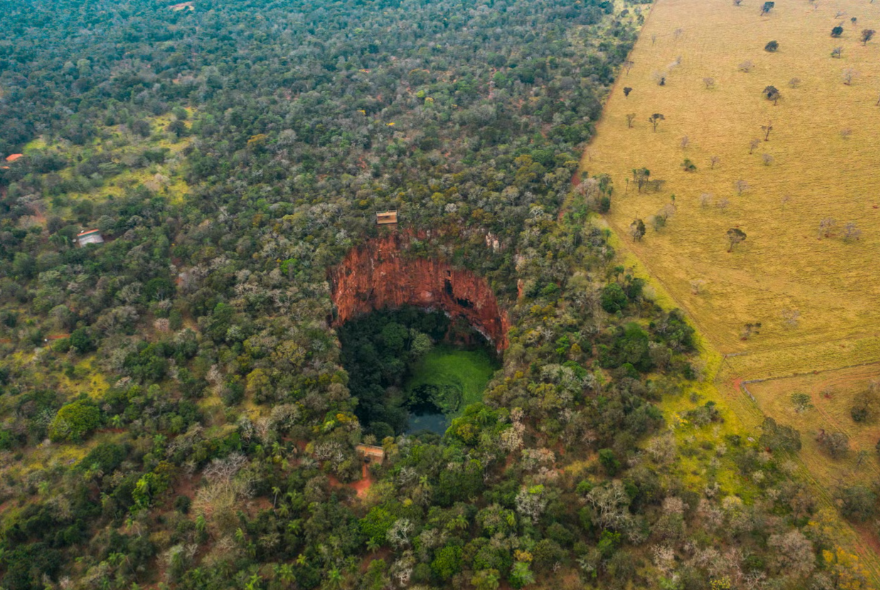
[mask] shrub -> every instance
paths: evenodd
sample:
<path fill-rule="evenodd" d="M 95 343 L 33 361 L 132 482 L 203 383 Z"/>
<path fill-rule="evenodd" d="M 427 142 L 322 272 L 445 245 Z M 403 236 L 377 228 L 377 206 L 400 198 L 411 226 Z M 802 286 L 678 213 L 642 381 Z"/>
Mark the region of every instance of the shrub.
<path fill-rule="evenodd" d="M 93 430 L 99 426 L 101 421 L 101 414 L 99 409 L 88 400 L 78 400 L 62 407 L 58 412 L 50 425 L 49 432 L 50 439 L 54 442 L 80 441 Z"/>

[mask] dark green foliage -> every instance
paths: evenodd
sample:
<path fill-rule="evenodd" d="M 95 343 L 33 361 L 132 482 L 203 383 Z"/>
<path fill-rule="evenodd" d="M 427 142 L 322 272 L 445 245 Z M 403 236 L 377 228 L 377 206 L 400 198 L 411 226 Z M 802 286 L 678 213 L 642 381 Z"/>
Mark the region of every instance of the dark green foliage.
<path fill-rule="evenodd" d="M 841 512 L 849 519 L 856 522 L 864 522 L 873 518 L 877 513 L 877 494 L 869 487 L 862 485 L 856 485 L 839 490 L 838 498 L 841 503 Z"/>
<path fill-rule="evenodd" d="M 779 451 L 793 453 L 798 452 L 801 448 L 801 444 L 800 433 L 792 427 L 778 424 L 773 419 L 768 417 L 764 421 L 762 425 L 762 434 L 759 440 L 760 445 L 774 452 Z"/>

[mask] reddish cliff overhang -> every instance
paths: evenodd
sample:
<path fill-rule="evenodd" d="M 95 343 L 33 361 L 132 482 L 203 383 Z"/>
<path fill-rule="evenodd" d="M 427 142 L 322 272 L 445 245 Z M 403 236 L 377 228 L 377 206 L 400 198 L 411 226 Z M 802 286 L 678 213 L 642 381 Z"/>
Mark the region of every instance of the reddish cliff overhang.
<path fill-rule="evenodd" d="M 499 306 L 492 290 L 485 279 L 467 270 L 456 269 L 444 260 L 403 257 L 403 253 L 410 238 L 405 234 L 390 234 L 370 241 L 350 251 L 341 264 L 329 271 L 333 301 L 337 310 L 334 325 L 340 325 L 354 317 L 384 308 L 395 308 L 407 305 L 442 310 L 454 317 L 461 317 L 490 340 L 499 352 L 508 346 L 507 334 L 509 326 L 508 316 Z"/>

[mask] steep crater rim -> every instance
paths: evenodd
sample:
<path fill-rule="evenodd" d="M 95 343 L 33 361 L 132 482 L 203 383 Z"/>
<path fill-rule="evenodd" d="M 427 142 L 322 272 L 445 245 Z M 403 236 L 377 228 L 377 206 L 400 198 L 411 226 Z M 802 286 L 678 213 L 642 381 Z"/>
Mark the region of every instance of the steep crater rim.
<path fill-rule="evenodd" d="M 408 305 L 430 310 L 440 309 L 453 318 L 462 318 L 489 340 L 499 353 L 508 347 L 509 320 L 506 312 L 499 306 L 495 294 L 485 279 L 468 270 L 455 268 L 450 262 L 440 259 L 410 258 L 402 255 L 411 238 L 406 234 L 394 233 L 372 239 L 352 249 L 340 264 L 328 270 L 332 297 L 335 308 L 332 324 L 337 327 L 355 317 L 385 308 L 395 309 Z"/>

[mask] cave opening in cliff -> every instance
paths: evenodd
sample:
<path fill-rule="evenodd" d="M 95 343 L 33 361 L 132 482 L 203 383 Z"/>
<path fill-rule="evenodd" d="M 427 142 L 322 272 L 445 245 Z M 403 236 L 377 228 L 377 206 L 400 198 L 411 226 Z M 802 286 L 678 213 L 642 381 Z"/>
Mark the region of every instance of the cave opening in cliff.
<path fill-rule="evenodd" d="M 349 389 L 358 402 L 354 410 L 366 433 L 379 442 L 387 436 L 428 431 L 442 435 L 453 418 L 461 414 L 465 406 L 479 401 L 492 375 L 501 366 L 495 347 L 461 317 L 451 317 L 441 311 L 406 306 L 396 309 L 382 309 L 352 319 L 340 326 L 338 332 L 342 348 L 342 363 L 349 375 Z"/>

